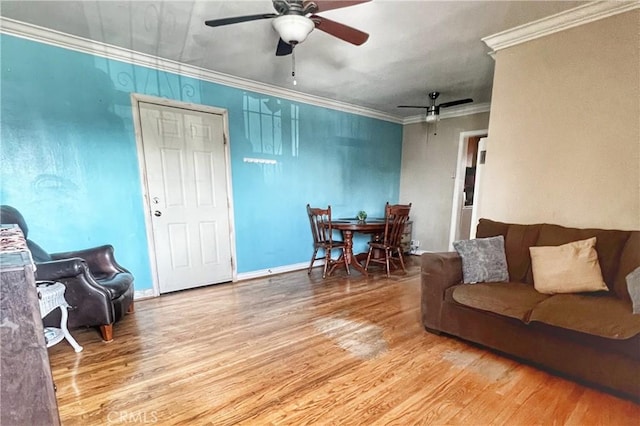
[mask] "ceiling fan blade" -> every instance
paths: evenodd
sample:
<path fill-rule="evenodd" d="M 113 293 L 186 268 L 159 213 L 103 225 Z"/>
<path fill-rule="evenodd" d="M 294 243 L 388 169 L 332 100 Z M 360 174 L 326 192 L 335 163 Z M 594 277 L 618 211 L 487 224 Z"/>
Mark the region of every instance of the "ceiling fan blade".
<path fill-rule="evenodd" d="M 314 12 L 317 13 L 322 12 L 334 9 L 347 7 L 369 2 L 372 0 L 308 0 L 303 2 L 304 8 L 309 3 L 315 3 L 318 9 Z"/>
<path fill-rule="evenodd" d="M 205 21 L 205 25 L 212 27 L 215 27 L 227 25 L 244 22 L 256 20 L 274 18 L 279 14 L 269 13 L 267 14 L 250 15 L 242 16 L 225 18 L 209 20 Z"/>
<path fill-rule="evenodd" d="M 462 99 L 454 101 L 442 103 L 438 106 L 441 108 L 445 108 L 454 106 L 473 102 L 474 101 L 470 98 L 466 98 L 468 99 Z"/>
<path fill-rule="evenodd" d="M 287 55 L 292 54 L 293 50 L 293 47 L 280 38 L 278 42 L 277 48 L 276 51 L 276 56 L 283 56 Z"/>
<path fill-rule="evenodd" d="M 316 15 L 309 16 L 314 22 L 316 28 L 338 38 L 355 45 L 361 45 L 368 40 L 369 34 L 348 26 Z"/>
<path fill-rule="evenodd" d="M 429 106 L 416 106 L 404 105 L 400 105 L 396 107 L 399 108 L 429 108 Z"/>

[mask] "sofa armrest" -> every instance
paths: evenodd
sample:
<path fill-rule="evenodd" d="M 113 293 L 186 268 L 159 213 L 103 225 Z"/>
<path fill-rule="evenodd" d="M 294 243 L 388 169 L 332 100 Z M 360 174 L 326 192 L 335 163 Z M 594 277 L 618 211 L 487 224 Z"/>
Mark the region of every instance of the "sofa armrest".
<path fill-rule="evenodd" d="M 441 253 L 426 253 L 421 256 L 421 308 L 423 325 L 427 330 L 436 332 L 441 331 L 441 316 L 443 304 L 445 303 L 445 293 L 447 289 L 462 282 L 462 262 L 460 256 L 455 252 L 443 252 Z"/>
<path fill-rule="evenodd" d="M 102 246 L 74 251 L 54 253 L 51 254 L 51 258 L 55 260 L 77 257 L 84 259 L 86 261 L 89 268 L 94 274 L 103 274 L 108 275 L 120 272 L 128 272 L 115 261 L 113 245 L 104 245 Z"/>

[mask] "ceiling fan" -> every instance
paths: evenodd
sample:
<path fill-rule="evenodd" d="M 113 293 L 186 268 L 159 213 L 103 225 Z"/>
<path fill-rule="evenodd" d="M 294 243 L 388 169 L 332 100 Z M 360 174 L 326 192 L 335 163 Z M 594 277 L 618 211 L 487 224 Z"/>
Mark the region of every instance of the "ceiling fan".
<path fill-rule="evenodd" d="M 215 27 L 250 21 L 273 18 L 272 24 L 280 37 L 276 50 L 277 57 L 291 54 L 295 45 L 303 42 L 312 30 L 316 28 L 340 39 L 355 45 L 360 45 L 367 41 L 369 35 L 359 30 L 317 15 L 316 13 L 360 4 L 369 2 L 370 0 L 272 0 L 274 8 L 277 13 L 271 13 L 224 18 L 204 21 L 207 26 Z"/>
<path fill-rule="evenodd" d="M 432 91 L 428 95 L 431 100 L 431 105 L 427 106 L 421 106 L 401 105 L 397 108 L 422 108 L 426 109 L 426 120 L 428 124 L 434 122 L 438 119 L 440 108 L 446 108 L 459 105 L 473 102 L 472 98 L 461 99 L 449 102 L 442 103 L 438 105 L 435 104 L 437 98 L 439 97 L 440 93 L 436 91 Z"/>

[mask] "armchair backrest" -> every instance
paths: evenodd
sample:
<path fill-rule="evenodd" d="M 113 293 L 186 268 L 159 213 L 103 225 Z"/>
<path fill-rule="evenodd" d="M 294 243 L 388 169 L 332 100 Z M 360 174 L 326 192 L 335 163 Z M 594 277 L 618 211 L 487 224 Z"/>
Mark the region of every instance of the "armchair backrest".
<path fill-rule="evenodd" d="M 29 249 L 35 262 L 46 262 L 51 260 L 51 256 L 43 249 L 39 245 L 27 238 L 28 234 L 28 228 L 25 220 L 21 213 L 14 207 L 7 205 L 0 205 L 0 223 L 5 224 L 17 224 L 22 231 L 26 240 Z"/>
<path fill-rule="evenodd" d="M 25 239 L 28 237 L 28 228 L 23 216 L 17 209 L 11 206 L 7 205 L 0 205 L 0 224 L 17 224 L 21 229 Z"/>

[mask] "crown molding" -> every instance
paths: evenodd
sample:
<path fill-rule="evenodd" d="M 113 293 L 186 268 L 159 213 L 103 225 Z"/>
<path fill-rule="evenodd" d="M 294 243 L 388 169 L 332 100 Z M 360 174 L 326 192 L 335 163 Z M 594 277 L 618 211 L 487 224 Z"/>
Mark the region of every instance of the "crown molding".
<path fill-rule="evenodd" d="M 5 34 L 62 48 L 118 61 L 224 85 L 289 100 L 382 120 L 400 124 L 404 123 L 402 118 L 397 116 L 347 103 L 295 91 L 272 85 L 213 71 L 198 67 L 95 41 L 0 16 L 0 34 Z"/>
<path fill-rule="evenodd" d="M 482 41 L 492 50 L 491 55 L 497 51 L 548 35 L 615 15 L 635 9 L 640 8 L 640 1 L 599 1 L 593 2 L 535 21 L 492 35 L 482 38 Z"/>
<path fill-rule="evenodd" d="M 480 113 L 490 112 L 490 103 L 480 103 L 473 105 L 468 105 L 449 109 L 445 112 L 439 113 L 439 119 L 446 119 L 469 115 Z M 425 114 L 418 115 L 407 117 L 402 121 L 402 125 L 410 124 L 421 123 L 425 122 Z"/>

